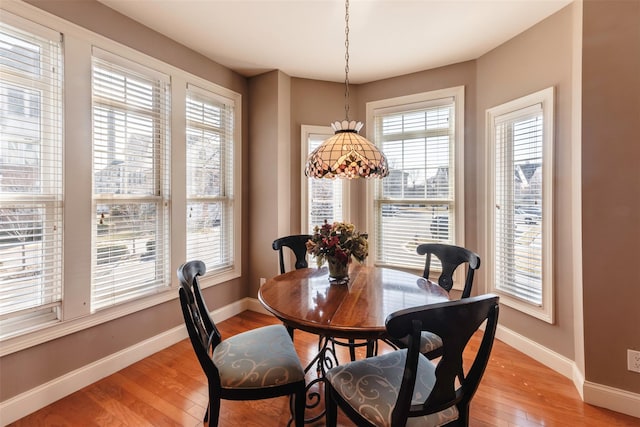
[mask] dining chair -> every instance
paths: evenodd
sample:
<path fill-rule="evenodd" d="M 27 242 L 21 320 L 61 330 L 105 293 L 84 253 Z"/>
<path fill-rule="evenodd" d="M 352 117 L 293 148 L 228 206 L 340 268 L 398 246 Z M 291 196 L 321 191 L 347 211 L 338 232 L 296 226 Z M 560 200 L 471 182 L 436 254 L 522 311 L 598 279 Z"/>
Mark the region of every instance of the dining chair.
<path fill-rule="evenodd" d="M 462 264 L 467 264 L 467 268 L 464 285 L 461 298 L 466 298 L 470 296 L 473 284 L 474 277 L 474 273 L 480 266 L 480 259 L 479 255 L 465 248 L 453 245 L 432 243 L 418 245 L 416 250 L 419 255 L 426 255 L 423 277 L 428 279 L 431 272 L 431 264 L 432 256 L 437 257 L 440 262 L 442 268 L 437 283 L 449 293 L 453 286 L 453 275 L 456 269 Z"/>
<path fill-rule="evenodd" d="M 428 243 L 419 245 L 416 250 L 419 255 L 426 255 L 423 277 L 428 280 L 431 272 L 432 256 L 435 256 L 439 261 L 441 265 L 441 271 L 437 281 L 438 285 L 450 293 L 454 283 L 453 278 L 454 273 L 459 266 L 463 264 L 467 265 L 464 287 L 460 298 L 468 298 L 471 293 L 474 277 L 474 273 L 480 266 L 480 257 L 475 253 L 465 248 L 453 245 Z M 423 331 L 421 339 L 420 351 L 430 359 L 440 357 L 442 353 L 442 341 L 440 337 L 431 331 Z M 392 340 L 392 343 L 400 347 L 405 347 L 407 344 L 407 337 L 397 340 Z"/>
<path fill-rule="evenodd" d="M 394 427 L 407 426 L 469 426 L 469 405 L 479 385 L 488 362 L 495 335 L 499 311 L 498 296 L 490 294 L 474 297 L 402 310 L 388 316 L 385 324 L 388 335 L 398 339 L 405 336 L 410 336 L 408 348 L 393 351 L 385 354 L 348 363 L 334 367 L 326 373 L 325 397 L 326 407 L 326 426 L 336 427 L 338 406 L 358 426 Z M 435 365 L 419 351 L 421 332 L 428 328 L 443 339 L 443 354 Z M 467 370 L 463 366 L 463 353 L 470 339 L 486 320 L 480 343 Z"/>
<path fill-rule="evenodd" d="M 280 274 L 284 274 L 286 271 L 284 261 L 284 247 L 289 248 L 294 253 L 296 260 L 294 265 L 295 269 L 308 268 L 308 262 L 306 258 L 307 251 L 306 242 L 313 236 L 306 234 L 302 234 L 298 235 L 291 235 L 278 238 L 273 241 L 272 246 L 273 250 L 278 250 Z M 290 336 L 293 340 L 294 332 L 294 328 L 290 326 L 285 325 Z"/>
<path fill-rule="evenodd" d="M 303 369 L 290 337 L 283 325 L 271 325 L 240 333 L 224 340 L 210 316 L 200 289 L 198 278 L 205 274 L 206 268 L 202 261 L 195 260 L 186 263 L 178 268 L 177 273 L 180 283 L 179 296 L 186 327 L 194 350 L 208 381 L 209 404 L 203 420 L 211 426 L 218 426 L 221 399 L 232 400 L 256 400 L 289 395 L 293 396 L 292 414 L 297 427 L 302 427 L 304 423 L 305 398 L 305 381 Z"/>
<path fill-rule="evenodd" d="M 294 254 L 296 258 L 295 269 L 308 268 L 308 263 L 306 257 L 307 252 L 306 243 L 313 236 L 306 234 L 302 234 L 300 235 L 291 235 L 278 238 L 273 241 L 272 246 L 273 249 L 278 251 L 279 257 L 280 274 L 284 274 L 286 271 L 284 263 L 283 247 L 288 247 Z"/>

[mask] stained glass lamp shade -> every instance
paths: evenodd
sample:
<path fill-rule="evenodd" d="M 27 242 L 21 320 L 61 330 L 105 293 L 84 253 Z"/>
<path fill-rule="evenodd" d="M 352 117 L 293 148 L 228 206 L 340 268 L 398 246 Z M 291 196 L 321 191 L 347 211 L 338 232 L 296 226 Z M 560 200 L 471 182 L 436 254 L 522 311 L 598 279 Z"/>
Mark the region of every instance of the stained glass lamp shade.
<path fill-rule="evenodd" d="M 374 177 L 379 178 L 387 176 L 389 172 L 386 157 L 376 146 L 358 133 L 363 126 L 362 122 L 349 121 L 336 122 L 331 125 L 335 132 L 334 136 L 326 140 L 309 155 L 305 169 L 305 176 L 312 178 L 370 178 Z"/>

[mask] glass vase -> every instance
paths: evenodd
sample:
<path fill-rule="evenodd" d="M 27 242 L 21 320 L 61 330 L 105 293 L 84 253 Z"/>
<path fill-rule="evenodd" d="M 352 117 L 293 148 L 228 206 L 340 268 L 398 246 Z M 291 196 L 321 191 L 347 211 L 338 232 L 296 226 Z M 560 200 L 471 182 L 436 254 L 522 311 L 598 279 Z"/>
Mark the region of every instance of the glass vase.
<path fill-rule="evenodd" d="M 349 261 L 350 259 L 345 262 L 340 261 L 335 257 L 327 257 L 329 272 L 329 282 L 337 284 L 343 284 L 349 281 L 348 271 L 349 267 Z"/>

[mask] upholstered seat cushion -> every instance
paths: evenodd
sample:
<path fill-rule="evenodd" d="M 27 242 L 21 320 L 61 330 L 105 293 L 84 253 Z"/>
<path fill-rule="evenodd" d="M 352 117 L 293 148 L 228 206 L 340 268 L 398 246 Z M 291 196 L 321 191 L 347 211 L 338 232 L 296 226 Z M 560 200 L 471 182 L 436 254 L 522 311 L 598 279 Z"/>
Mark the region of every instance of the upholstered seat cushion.
<path fill-rule="evenodd" d="M 419 351 L 424 354 L 425 354 L 442 347 L 443 343 L 441 337 L 433 333 L 426 331 L 422 331 L 421 335 Z M 408 346 L 408 337 L 403 338 L 399 340 L 407 346 Z"/>
<path fill-rule="evenodd" d="M 240 389 L 261 388 L 291 383 L 304 379 L 303 369 L 290 337 L 283 325 L 271 325 L 242 333 L 224 340 L 214 350 L 212 359 L 219 372 L 222 388 L 236 388 Z"/>
<path fill-rule="evenodd" d="M 391 426 L 391 415 L 397 399 L 403 375 L 407 351 L 403 349 L 379 356 L 364 359 L 338 366 L 328 371 L 326 377 L 338 394 L 355 410 L 376 426 L 383 427 Z M 426 357 L 419 355 L 417 377 L 412 400 L 412 404 L 420 404 L 424 402 L 430 393 L 435 382 L 435 367 Z M 458 418 L 458 409 L 453 406 L 442 411 L 425 416 L 409 418 L 406 426 L 440 426 Z"/>

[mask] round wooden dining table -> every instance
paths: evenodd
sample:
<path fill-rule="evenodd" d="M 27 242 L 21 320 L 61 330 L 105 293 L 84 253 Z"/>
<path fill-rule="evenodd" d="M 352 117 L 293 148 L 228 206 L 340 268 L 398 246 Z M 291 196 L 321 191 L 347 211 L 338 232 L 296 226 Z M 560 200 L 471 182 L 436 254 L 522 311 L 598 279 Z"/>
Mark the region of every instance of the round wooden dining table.
<path fill-rule="evenodd" d="M 304 423 L 314 423 L 324 417 L 324 409 L 320 405 L 323 395 L 318 385 L 323 383 L 327 370 L 339 363 L 334 345 L 345 345 L 350 347 L 351 360 L 355 358 L 354 347 L 367 345 L 367 357 L 377 353 L 377 341 L 385 338 L 385 322 L 388 315 L 402 309 L 449 301 L 449 294 L 438 285 L 422 277 L 395 269 L 364 266 L 353 262 L 349 270 L 349 281 L 345 284 L 330 283 L 327 267 L 294 270 L 270 279 L 259 290 L 258 297 L 263 306 L 288 326 L 315 334 L 320 336 L 318 352 L 304 369 L 305 375 L 316 366 L 317 376 L 307 383 L 307 417 Z M 349 343 L 339 342 L 336 338 L 348 339 Z M 309 414 L 315 408 L 320 408 L 320 412 Z M 366 340 L 360 344 L 355 343 L 355 339 Z"/>
<path fill-rule="evenodd" d="M 390 313 L 407 308 L 448 301 L 449 294 L 437 284 L 417 275 L 393 269 L 367 266 L 352 262 L 349 273 L 349 282 L 343 285 L 330 283 L 327 268 L 308 268 L 291 271 L 268 280 L 259 290 L 258 297 L 263 306 L 288 326 L 319 335 L 339 338 L 372 339 L 382 338 L 385 334 L 385 320 Z"/>

